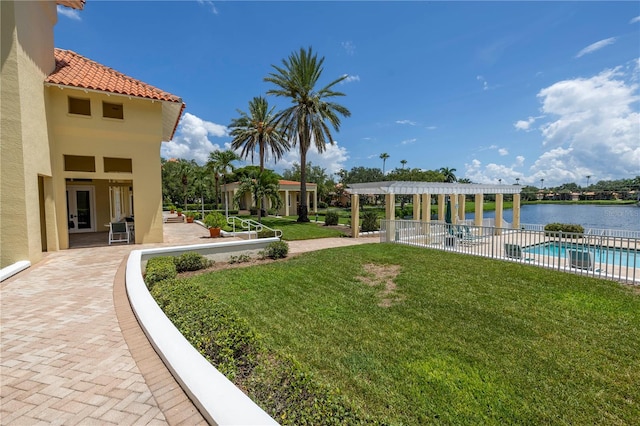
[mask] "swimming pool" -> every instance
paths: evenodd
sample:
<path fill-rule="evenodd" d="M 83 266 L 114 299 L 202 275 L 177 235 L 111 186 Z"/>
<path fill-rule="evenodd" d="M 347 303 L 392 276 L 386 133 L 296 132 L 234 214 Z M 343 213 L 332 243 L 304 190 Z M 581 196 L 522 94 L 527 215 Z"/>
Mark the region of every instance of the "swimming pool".
<path fill-rule="evenodd" d="M 632 249 L 571 243 L 553 242 L 548 242 L 540 244 L 524 247 L 523 251 L 528 253 L 562 258 L 566 257 L 566 249 L 588 251 L 594 254 L 594 262 L 636 268 L 640 268 L 640 251 Z"/>

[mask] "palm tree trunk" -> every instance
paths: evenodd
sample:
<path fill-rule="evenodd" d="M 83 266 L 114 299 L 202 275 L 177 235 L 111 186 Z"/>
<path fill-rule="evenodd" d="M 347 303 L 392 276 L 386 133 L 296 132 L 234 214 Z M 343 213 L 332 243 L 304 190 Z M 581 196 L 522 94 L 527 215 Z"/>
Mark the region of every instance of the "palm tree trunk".
<path fill-rule="evenodd" d="M 306 190 L 306 159 L 307 149 L 301 145 L 300 154 L 301 152 L 301 161 L 300 170 L 301 174 L 300 189 L 300 202 L 298 206 L 298 222 L 309 222 L 308 213 L 308 208 L 306 200 L 307 191 Z"/>

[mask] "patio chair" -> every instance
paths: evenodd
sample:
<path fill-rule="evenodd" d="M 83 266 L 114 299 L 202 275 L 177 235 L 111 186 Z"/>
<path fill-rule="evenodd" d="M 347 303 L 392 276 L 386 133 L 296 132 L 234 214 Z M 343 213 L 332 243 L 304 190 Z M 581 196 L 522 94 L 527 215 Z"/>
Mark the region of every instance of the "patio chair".
<path fill-rule="evenodd" d="M 593 254 L 591 251 L 585 250 L 567 249 L 567 256 L 570 268 L 580 269 L 584 269 L 589 271 L 593 271 L 595 264 Z M 596 268 L 595 272 L 599 272 L 600 270 Z"/>
<path fill-rule="evenodd" d="M 530 261 L 535 260 L 531 258 L 523 258 L 523 251 L 521 246 L 517 244 L 509 243 L 504 243 L 504 248 L 506 257 L 512 259 Z"/>
<path fill-rule="evenodd" d="M 124 242 L 129 243 L 131 239 L 131 232 L 129 227 L 126 222 L 111 222 L 109 232 L 109 246 L 113 242 Z"/>

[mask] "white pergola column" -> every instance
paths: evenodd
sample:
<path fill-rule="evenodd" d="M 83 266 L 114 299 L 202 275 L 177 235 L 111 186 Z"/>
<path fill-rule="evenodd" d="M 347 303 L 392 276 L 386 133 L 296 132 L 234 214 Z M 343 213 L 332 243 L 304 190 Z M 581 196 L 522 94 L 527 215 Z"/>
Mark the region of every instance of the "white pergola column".
<path fill-rule="evenodd" d="M 460 222 L 465 220 L 465 207 L 466 199 L 464 194 L 459 194 L 458 197 L 458 218 Z"/>
<path fill-rule="evenodd" d="M 483 208 L 484 194 L 475 194 L 475 215 L 474 222 L 475 226 L 482 226 L 483 222 Z"/>
<path fill-rule="evenodd" d="M 421 220 L 424 222 L 430 222 L 431 220 L 431 199 L 430 194 L 426 193 L 421 195 L 422 200 L 421 205 L 422 203 L 422 213 Z"/>
<path fill-rule="evenodd" d="M 290 194 L 289 190 L 285 190 L 285 216 L 290 216 Z"/>
<path fill-rule="evenodd" d="M 351 194 L 351 220 L 352 238 L 359 238 L 359 228 L 360 230 L 359 221 L 359 194 Z"/>
<path fill-rule="evenodd" d="M 520 212 L 521 194 L 513 194 L 513 225 L 512 225 L 514 229 L 519 229 L 520 227 Z"/>
<path fill-rule="evenodd" d="M 445 194 L 438 194 L 438 221 L 444 221 L 445 211 Z"/>
<path fill-rule="evenodd" d="M 317 214 L 318 208 L 318 202 L 317 185 L 313 192 L 314 196 L 314 213 Z"/>
<path fill-rule="evenodd" d="M 387 232 L 386 241 L 395 241 L 395 194 L 391 193 L 385 194 L 385 216 L 389 221 L 389 225 L 387 228 Z"/>
<path fill-rule="evenodd" d="M 421 205 L 420 200 L 420 195 L 418 194 L 413 194 L 413 220 L 419 220 L 420 214 L 420 209 Z"/>
<path fill-rule="evenodd" d="M 495 209 L 495 219 L 496 235 L 501 235 L 501 230 L 503 218 L 503 195 L 504 194 L 500 193 L 495 195 L 496 204 Z"/>

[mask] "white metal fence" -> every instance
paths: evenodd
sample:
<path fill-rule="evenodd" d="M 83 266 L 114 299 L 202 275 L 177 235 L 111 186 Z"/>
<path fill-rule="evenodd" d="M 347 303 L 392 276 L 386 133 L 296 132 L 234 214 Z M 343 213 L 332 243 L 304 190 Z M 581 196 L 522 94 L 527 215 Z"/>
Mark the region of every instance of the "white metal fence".
<path fill-rule="evenodd" d="M 501 228 L 490 226 L 474 226 L 466 223 L 456 224 L 448 224 L 441 222 L 425 222 L 409 220 L 381 220 L 380 242 L 390 242 L 431 248 L 528 264 L 583 275 L 636 284 L 640 284 L 640 238 L 618 235 L 614 232 L 586 232 L 581 234 L 561 232 L 550 232 L 525 226 L 521 229 Z"/>

